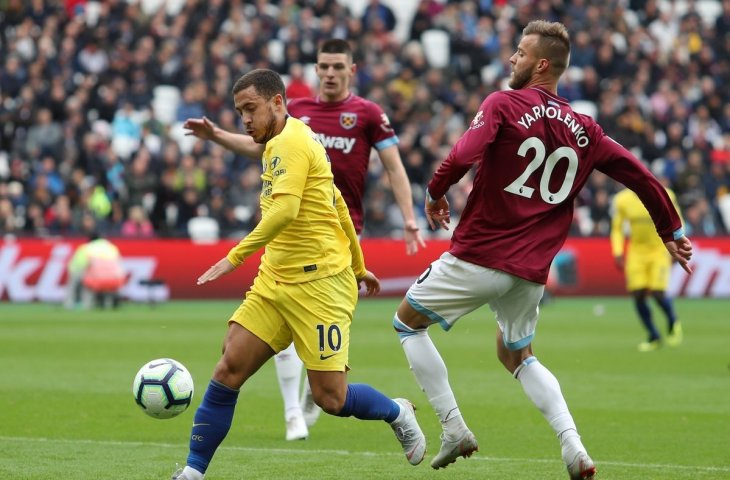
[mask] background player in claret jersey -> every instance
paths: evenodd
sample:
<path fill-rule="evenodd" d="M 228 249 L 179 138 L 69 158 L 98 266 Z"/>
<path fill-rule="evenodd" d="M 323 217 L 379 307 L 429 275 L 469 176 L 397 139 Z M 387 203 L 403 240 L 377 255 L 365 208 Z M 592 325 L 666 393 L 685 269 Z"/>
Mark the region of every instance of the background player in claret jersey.
<path fill-rule="evenodd" d="M 284 84 L 276 72 L 261 69 L 251 71 L 237 80 L 233 88 L 235 107 L 247 132 L 255 141 L 264 145 L 261 200 L 262 219 L 255 229 L 198 278 L 198 285 L 213 281 L 230 272 L 261 248 L 266 247 L 256 277 L 243 302 L 230 318 L 223 352 L 194 418 L 186 467 L 173 473 L 173 480 L 201 480 L 213 456 L 230 428 L 240 388 L 274 354 L 292 343 L 306 364 L 315 400 L 329 414 L 366 420 L 385 420 L 393 429 L 409 462 L 414 465 L 419 464 L 425 454 L 425 440 L 414 414 L 413 407 L 406 399 L 391 399 L 367 384 L 347 384 L 351 322 L 358 295 L 358 283 L 364 283 L 368 294 L 378 293 L 379 280 L 366 269 L 361 248 L 346 206 L 333 178 L 324 148 L 313 137 L 311 129 L 302 122 L 287 115 Z"/>
<path fill-rule="evenodd" d="M 638 344 L 638 350 L 642 352 L 652 352 L 662 345 L 661 337 L 652 319 L 652 313 L 648 303 L 649 294 L 656 301 L 666 318 L 668 333 L 665 340 L 668 346 L 677 346 L 681 343 L 683 335 L 681 325 L 678 321 L 671 299 L 665 294 L 669 283 L 672 261 L 661 240 L 654 232 L 649 213 L 633 191 L 626 189 L 616 194 L 613 200 L 612 208 L 611 243 L 616 266 L 625 272 L 627 289 L 631 293 L 638 315 L 648 334 L 648 339 Z M 677 204 L 675 194 L 670 190 L 667 191 L 676 208 Z M 628 226 L 629 239 L 624 256 L 626 238 L 625 231 Z"/>
<path fill-rule="evenodd" d="M 631 153 L 603 133 L 602 129 L 589 117 L 573 112 L 566 100 L 557 96 L 557 82 L 569 63 L 570 39 L 563 24 L 534 20 L 524 30 L 516 52 L 510 58 L 512 69 L 509 85 L 513 90 L 492 93 L 485 99 L 472 122 L 428 184 L 425 211 L 431 227 L 448 228 L 450 220 L 446 191 L 473 167 L 477 167 L 472 188 L 448 251 L 432 264 L 410 288 L 392 320 L 413 373 L 442 422 L 442 446 L 430 464 L 435 468 L 443 468 L 461 456 L 469 456 L 478 449 L 477 440 L 463 419 L 448 381 L 446 365 L 426 332 L 435 322 L 448 331 L 461 317 L 487 303 L 495 313 L 497 322 L 496 337 L 497 356 L 554 430 L 561 444 L 562 458 L 572 479 L 593 478 L 596 468 L 581 441 L 556 377 L 533 356 L 532 343 L 538 318 L 538 306 L 551 263 L 566 238 L 573 215 L 573 201 L 595 168 L 634 190 L 645 205 L 668 252 L 689 272 L 691 242 L 682 234 L 681 221 L 665 189 Z"/>
<path fill-rule="evenodd" d="M 335 182 L 346 202 L 358 235 L 363 231 L 363 199 L 371 149 L 375 148 L 388 176 L 394 196 L 403 216 L 406 251 L 409 256 L 425 245 L 418 229 L 413 210 L 411 188 L 398 151 L 398 137 L 391 127 L 387 116 L 378 105 L 351 93 L 349 88 L 356 71 L 351 47 L 347 41 L 340 39 L 331 39 L 324 42 L 318 50 L 316 70 L 319 80 L 319 95 L 315 98 L 300 98 L 292 100 L 288 105 L 289 114 L 307 123 L 325 147 L 330 159 Z M 292 347 L 276 356 L 277 373 L 284 402 L 285 418 L 287 425 L 287 441 L 308 437 L 308 429 L 316 420 L 320 411 L 312 401 L 311 392 L 306 380 L 300 401 L 299 388 L 301 381 L 302 364 Z M 195 137 L 213 141 L 237 153 L 254 158 L 259 157 L 263 151 L 262 146 L 254 142 L 250 136 L 228 132 L 219 128 L 207 118 L 187 120 L 184 125 Z"/>

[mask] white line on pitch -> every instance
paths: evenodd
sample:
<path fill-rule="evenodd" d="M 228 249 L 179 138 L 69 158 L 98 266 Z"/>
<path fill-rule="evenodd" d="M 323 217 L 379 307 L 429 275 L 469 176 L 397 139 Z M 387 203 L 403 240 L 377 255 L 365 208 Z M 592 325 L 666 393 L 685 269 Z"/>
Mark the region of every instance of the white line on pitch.
<path fill-rule="evenodd" d="M 102 440 L 82 439 L 58 439 L 38 437 L 18 437 L 0 436 L 0 441 L 12 441 L 30 443 L 82 444 L 116 446 L 134 446 L 172 448 L 185 448 L 185 444 L 175 444 L 152 442 Z M 229 446 L 223 445 L 217 450 L 262 453 L 260 452 L 277 453 L 300 454 L 310 455 L 313 453 L 334 455 L 387 456 L 402 456 L 402 453 L 388 452 L 354 451 L 334 449 L 269 448 Z M 679 469 L 691 471 L 716 472 L 730 472 L 730 466 L 696 466 L 669 464 L 652 464 L 599 460 L 596 465 L 605 465 L 636 468 L 651 469 L 674 470 Z M 480 455 L 471 457 L 470 461 L 534 463 L 558 463 L 558 460 L 493 457 Z"/>

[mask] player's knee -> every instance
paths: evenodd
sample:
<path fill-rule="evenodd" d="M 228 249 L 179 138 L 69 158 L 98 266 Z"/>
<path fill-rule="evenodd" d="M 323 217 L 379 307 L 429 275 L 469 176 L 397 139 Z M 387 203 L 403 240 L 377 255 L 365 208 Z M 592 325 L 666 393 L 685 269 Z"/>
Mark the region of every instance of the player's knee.
<path fill-rule="evenodd" d="M 657 302 L 661 302 L 664 300 L 665 296 L 665 292 L 663 291 L 652 291 L 652 296 Z"/>
<path fill-rule="evenodd" d="M 498 337 L 497 357 L 510 374 L 514 374 L 527 358 L 533 357 L 531 345 L 515 350 L 509 349 L 502 338 Z"/>
<path fill-rule="evenodd" d="M 406 326 L 413 329 L 420 329 L 428 327 L 432 323 L 429 318 L 414 309 L 408 302 L 406 298 L 404 298 L 398 308 L 395 317 Z"/>
<path fill-rule="evenodd" d="M 634 300 L 638 303 L 641 302 L 645 302 L 647 298 L 648 293 L 646 289 L 643 289 L 639 290 L 635 290 L 633 293 Z"/>
<path fill-rule="evenodd" d="M 236 389 L 240 388 L 243 384 L 245 380 L 243 372 L 240 368 L 237 368 L 235 364 L 228 359 L 224 354 L 216 366 L 213 376 L 213 379 L 218 382 L 231 388 Z"/>
<path fill-rule="evenodd" d="M 345 395 L 338 395 L 336 392 L 324 391 L 317 393 L 313 392 L 313 400 L 325 413 L 332 415 L 336 415 L 341 412 L 345 404 Z"/>
<path fill-rule="evenodd" d="M 515 357 L 513 352 L 508 351 L 506 348 L 498 350 L 497 355 L 499 360 L 506 369 L 513 375 L 515 371 L 521 363 L 520 357 Z"/>

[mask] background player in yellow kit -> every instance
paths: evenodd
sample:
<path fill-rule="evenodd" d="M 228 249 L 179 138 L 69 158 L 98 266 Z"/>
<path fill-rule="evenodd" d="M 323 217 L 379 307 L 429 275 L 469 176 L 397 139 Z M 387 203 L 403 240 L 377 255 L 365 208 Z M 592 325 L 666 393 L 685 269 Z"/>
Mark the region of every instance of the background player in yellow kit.
<path fill-rule="evenodd" d="M 625 272 L 627 289 L 632 295 L 638 315 L 648 334 L 648 339 L 637 346 L 640 352 L 654 351 L 662 345 L 662 338 L 654 324 L 648 300 L 649 296 L 653 297 L 667 319 L 668 331 L 665 341 L 669 346 L 678 346 L 682 340 L 682 329 L 674 309 L 671 298 L 666 295 L 671 269 L 671 258 L 657 232 L 647 210 L 633 191 L 625 189 L 615 195 L 612 208 L 611 243 L 613 255 L 617 266 Z M 668 190 L 671 199 L 678 211 L 675 194 Z M 626 242 L 628 235 L 628 244 L 625 249 Z"/>

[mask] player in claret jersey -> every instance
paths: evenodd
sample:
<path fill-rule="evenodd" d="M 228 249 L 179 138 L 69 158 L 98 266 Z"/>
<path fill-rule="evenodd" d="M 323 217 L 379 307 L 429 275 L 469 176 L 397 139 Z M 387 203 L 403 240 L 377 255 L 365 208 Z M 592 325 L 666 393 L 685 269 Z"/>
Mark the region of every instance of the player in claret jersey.
<path fill-rule="evenodd" d="M 287 105 L 289 114 L 309 125 L 325 148 L 330 160 L 335 184 L 341 191 L 347 205 L 357 233 L 361 234 L 363 226 L 363 199 L 371 148 L 375 148 L 388 176 L 394 196 L 403 216 L 406 251 L 410 256 L 425 244 L 418 230 L 413 210 L 411 188 L 398 151 L 398 137 L 391 127 L 387 116 L 377 104 L 350 93 L 349 87 L 356 70 L 350 45 L 346 40 L 331 39 L 324 42 L 318 51 L 316 70 L 319 80 L 319 95 L 313 99 L 294 99 Z M 300 401 L 299 394 L 302 364 L 292 346 L 277 355 L 275 364 L 283 398 L 288 441 L 308 437 L 308 428 L 317 420 L 320 410 L 314 403 L 306 379 Z M 250 136 L 224 131 L 207 118 L 187 120 L 184 125 L 192 135 L 205 140 L 211 140 L 237 153 L 254 158 L 260 157 L 264 147 L 255 143 Z"/>
<path fill-rule="evenodd" d="M 461 456 L 468 457 L 479 448 L 475 437 L 464 422 L 448 380 L 446 366 L 426 331 L 435 322 L 448 331 L 461 317 L 487 303 L 496 314 L 497 356 L 555 431 L 561 444 L 562 456 L 571 479 L 593 479 L 596 469 L 581 441 L 556 378 L 533 355 L 531 346 L 538 318 L 538 303 L 542 296 L 550 264 L 566 238 L 573 215 L 573 201 L 594 169 L 603 172 L 636 192 L 652 216 L 657 232 L 672 257 L 690 273 L 691 242 L 683 235 L 680 218 L 664 188 L 636 158 L 612 139 L 590 118 L 572 111 L 567 101 L 557 96 L 557 82 L 569 63 L 570 43 L 568 32 L 562 24 L 535 20 L 525 28 L 517 50 L 510 59 L 512 70 L 509 86 L 514 90 L 493 93 L 485 99 L 470 126 L 435 173 L 428 186 L 425 211 L 431 227 L 449 228 L 449 205 L 445 194 L 471 167 L 477 167 L 473 187 L 447 252 L 431 265 L 410 288 L 392 320 L 416 379 L 439 416 L 443 428 L 441 449 L 431 462 L 433 468 L 443 468 Z"/>

